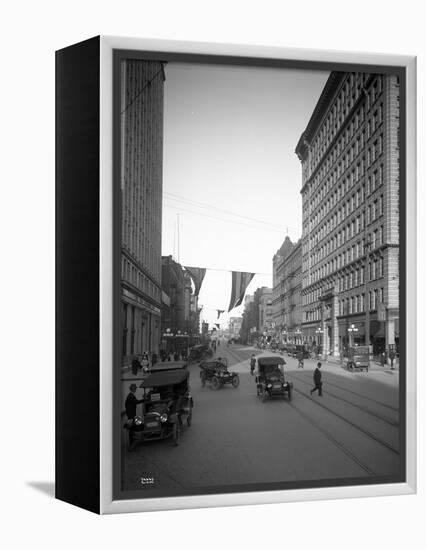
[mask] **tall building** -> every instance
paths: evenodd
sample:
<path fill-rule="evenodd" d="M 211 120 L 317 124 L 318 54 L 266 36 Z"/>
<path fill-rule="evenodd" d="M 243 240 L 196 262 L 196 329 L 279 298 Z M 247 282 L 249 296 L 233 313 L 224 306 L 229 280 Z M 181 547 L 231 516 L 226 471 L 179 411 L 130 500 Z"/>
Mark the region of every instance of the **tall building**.
<path fill-rule="evenodd" d="M 121 153 L 121 190 L 122 210 L 121 275 L 122 305 L 122 364 L 129 364 L 132 357 L 146 351 L 158 352 L 160 339 L 160 316 L 162 300 L 161 283 L 161 226 L 163 142 L 163 96 L 165 75 L 162 63 L 153 61 L 127 60 L 121 64 L 121 130 L 122 134 Z"/>
<path fill-rule="evenodd" d="M 258 330 L 261 334 L 266 333 L 270 333 L 274 327 L 273 317 L 272 312 L 272 289 L 267 287 L 260 287 L 255 292 L 255 303 L 258 302 L 258 315 L 259 325 Z"/>
<path fill-rule="evenodd" d="M 300 343 L 303 339 L 301 328 L 302 314 L 301 290 L 302 282 L 302 242 L 300 239 L 297 243 L 293 243 L 288 236 L 273 259 L 273 282 L 272 313 L 275 326 L 275 335 L 282 341 Z"/>
<path fill-rule="evenodd" d="M 189 321 L 190 307 L 190 300 L 188 292 L 188 280 L 184 271 L 179 263 L 173 260 L 172 256 L 162 256 L 162 287 L 165 294 L 169 297 L 170 303 L 168 308 L 164 308 L 162 318 L 162 335 L 168 330 L 175 334 L 179 331 L 184 332 L 188 330 L 187 321 Z M 189 289 L 191 289 L 190 281 L 189 283 Z"/>
<path fill-rule="evenodd" d="M 301 189 L 303 210 L 302 259 L 302 326 L 306 341 L 315 341 L 323 346 L 325 352 L 337 354 L 353 343 L 370 343 L 375 354 L 398 344 L 399 330 L 399 84 L 397 76 L 375 74 L 332 72 L 329 77 L 308 124 L 297 145 L 296 152 L 301 162 L 303 184 Z"/>

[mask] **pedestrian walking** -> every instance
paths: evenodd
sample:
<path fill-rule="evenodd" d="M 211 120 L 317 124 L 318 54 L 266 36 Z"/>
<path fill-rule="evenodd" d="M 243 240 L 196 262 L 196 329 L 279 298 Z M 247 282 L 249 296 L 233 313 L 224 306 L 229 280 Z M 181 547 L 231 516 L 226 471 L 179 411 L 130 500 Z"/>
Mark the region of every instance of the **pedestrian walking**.
<path fill-rule="evenodd" d="M 298 368 L 304 368 L 304 362 L 303 351 L 299 352 L 297 356 L 298 360 Z"/>
<path fill-rule="evenodd" d="M 391 350 L 389 354 L 389 356 L 391 363 L 391 370 L 395 369 L 394 368 L 394 362 L 396 355 L 395 351 L 393 350 Z"/>
<path fill-rule="evenodd" d="M 256 364 L 256 359 L 255 354 L 252 354 L 251 358 L 250 359 L 250 372 L 252 376 L 254 373 L 255 368 Z"/>
<path fill-rule="evenodd" d="M 314 372 L 313 377 L 314 382 L 315 386 L 310 390 L 310 394 L 312 395 L 314 391 L 318 390 L 318 395 L 322 397 L 322 375 L 320 370 L 321 368 L 321 362 L 317 362 L 317 367 Z"/>

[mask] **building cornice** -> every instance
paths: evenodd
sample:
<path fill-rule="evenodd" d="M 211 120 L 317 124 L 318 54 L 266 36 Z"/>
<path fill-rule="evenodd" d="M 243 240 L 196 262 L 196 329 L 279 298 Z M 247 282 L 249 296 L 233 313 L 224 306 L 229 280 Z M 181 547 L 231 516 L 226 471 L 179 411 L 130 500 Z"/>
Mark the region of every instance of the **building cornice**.
<path fill-rule="evenodd" d="M 346 73 L 333 71 L 330 75 L 327 81 L 316 105 L 306 128 L 300 138 L 296 147 L 295 152 L 301 161 L 305 159 L 310 143 L 329 108 L 331 102 L 338 88 Z"/>

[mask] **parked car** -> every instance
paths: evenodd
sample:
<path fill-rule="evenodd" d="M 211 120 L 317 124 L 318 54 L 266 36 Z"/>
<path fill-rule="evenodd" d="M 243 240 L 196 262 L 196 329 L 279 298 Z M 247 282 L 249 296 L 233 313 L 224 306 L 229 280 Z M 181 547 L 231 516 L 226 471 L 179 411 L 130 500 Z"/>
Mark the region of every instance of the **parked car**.
<path fill-rule="evenodd" d="M 228 371 L 227 360 L 225 359 L 219 359 L 217 360 L 207 361 L 200 363 L 200 377 L 202 386 L 205 386 L 208 381 L 211 385 L 212 389 L 216 390 L 222 387 L 226 384 L 230 384 L 236 389 L 240 384 L 239 375 L 235 372 Z"/>
<path fill-rule="evenodd" d="M 127 447 L 130 452 L 138 442 L 143 442 L 149 440 L 158 440 L 171 437 L 176 446 L 180 441 L 183 418 L 186 417 L 187 426 L 191 425 L 192 419 L 193 399 L 189 391 L 189 372 L 184 367 L 172 370 L 160 370 L 152 373 L 143 380 L 140 386 L 143 390 L 142 415 L 129 420 L 124 426 L 128 432 L 128 440 Z"/>
<path fill-rule="evenodd" d="M 370 360 L 369 350 L 369 346 L 355 346 L 348 348 L 347 359 L 347 368 L 353 371 L 358 370 L 364 371 L 365 369 L 368 373 Z"/>
<path fill-rule="evenodd" d="M 258 357 L 258 373 L 255 379 L 258 397 L 263 402 L 275 396 L 287 397 L 291 402 L 293 384 L 285 380 L 283 367 L 286 363 L 284 359 L 280 356 L 274 356 L 270 357 Z"/>

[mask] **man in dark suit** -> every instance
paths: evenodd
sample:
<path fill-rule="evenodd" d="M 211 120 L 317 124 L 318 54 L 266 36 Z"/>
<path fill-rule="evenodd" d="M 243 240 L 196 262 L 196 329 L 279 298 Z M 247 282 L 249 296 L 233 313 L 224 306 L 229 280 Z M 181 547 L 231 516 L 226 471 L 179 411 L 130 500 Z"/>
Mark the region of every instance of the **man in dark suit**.
<path fill-rule="evenodd" d="M 321 382 L 322 377 L 321 370 L 320 372 L 321 366 L 321 362 L 317 362 L 317 367 L 315 370 L 313 375 L 314 383 L 315 384 L 314 388 L 310 390 L 310 394 L 312 395 L 314 391 L 318 390 L 318 395 L 322 397 L 322 380 Z"/>
<path fill-rule="evenodd" d="M 128 420 L 132 420 L 136 415 L 136 409 L 137 405 L 143 402 L 143 399 L 138 400 L 135 395 L 137 388 L 136 384 L 132 383 L 129 388 L 130 390 L 125 402 L 125 409 Z"/>

